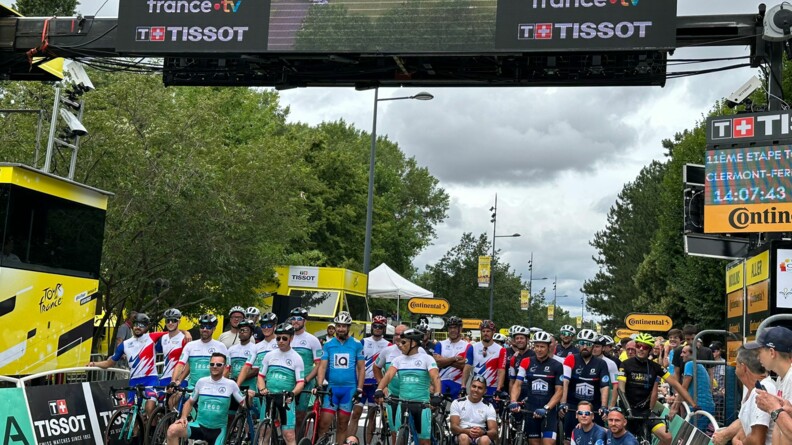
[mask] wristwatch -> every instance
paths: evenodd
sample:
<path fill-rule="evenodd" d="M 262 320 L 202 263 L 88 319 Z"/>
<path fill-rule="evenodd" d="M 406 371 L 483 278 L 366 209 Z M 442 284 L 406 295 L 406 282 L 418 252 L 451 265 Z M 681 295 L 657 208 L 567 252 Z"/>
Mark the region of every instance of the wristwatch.
<path fill-rule="evenodd" d="M 777 421 L 777 417 L 781 414 L 780 413 L 784 411 L 784 409 L 783 408 L 779 408 L 775 410 L 773 410 L 770 414 L 771 419 L 774 423 L 775 422 Z"/>

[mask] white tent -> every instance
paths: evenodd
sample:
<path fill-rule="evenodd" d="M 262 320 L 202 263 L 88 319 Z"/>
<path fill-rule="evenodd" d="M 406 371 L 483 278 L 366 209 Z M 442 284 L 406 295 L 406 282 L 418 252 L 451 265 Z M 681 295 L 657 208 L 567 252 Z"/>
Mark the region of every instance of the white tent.
<path fill-rule="evenodd" d="M 429 298 L 433 298 L 433 293 L 413 283 L 401 276 L 390 268 L 387 264 L 384 263 L 369 272 L 368 281 L 368 296 L 376 298 L 397 299 L 397 314 L 401 298 L 409 299 L 414 297 Z"/>

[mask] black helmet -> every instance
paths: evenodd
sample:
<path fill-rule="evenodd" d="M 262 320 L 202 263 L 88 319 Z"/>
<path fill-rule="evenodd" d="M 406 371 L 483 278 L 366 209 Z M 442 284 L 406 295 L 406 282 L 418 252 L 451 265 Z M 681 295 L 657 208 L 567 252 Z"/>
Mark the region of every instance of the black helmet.
<path fill-rule="evenodd" d="M 294 330 L 293 326 L 289 323 L 282 323 L 276 327 L 274 332 L 277 336 L 279 334 L 294 335 Z"/>
<path fill-rule="evenodd" d="M 166 310 L 163 314 L 163 318 L 168 319 L 179 319 L 183 316 L 182 315 L 181 311 L 175 308 L 171 308 Z"/>
<path fill-rule="evenodd" d="M 425 333 L 418 329 L 413 328 L 407 330 L 402 333 L 401 337 L 406 339 L 413 340 L 417 342 L 421 342 L 423 340 Z"/>
<path fill-rule="evenodd" d="M 146 325 L 150 325 L 151 321 L 149 317 L 145 314 L 143 313 L 139 313 L 134 316 L 132 320 L 133 324 L 137 324 L 141 323 Z"/>
<path fill-rule="evenodd" d="M 237 328 L 237 329 L 241 329 L 245 327 L 250 329 L 252 333 L 254 329 L 255 324 L 252 321 L 248 320 L 243 320 L 238 323 Z"/>
<path fill-rule="evenodd" d="M 278 321 L 278 316 L 271 312 L 265 313 L 267 314 L 262 315 L 259 321 L 260 324 L 270 324 L 277 325 Z"/>
<path fill-rule="evenodd" d="M 709 346 L 710 349 L 714 351 L 717 350 L 722 351 L 723 349 L 723 343 L 719 341 L 713 341 Z"/>
<path fill-rule="evenodd" d="M 461 318 L 456 316 L 451 316 L 447 319 L 446 324 L 447 327 L 456 326 L 460 327 L 464 324 Z"/>
<path fill-rule="evenodd" d="M 212 327 L 216 327 L 218 320 L 216 316 L 212 314 L 203 314 L 199 319 L 199 325 L 211 325 Z"/>
<path fill-rule="evenodd" d="M 308 311 L 305 309 L 301 307 L 297 307 L 293 309 L 292 309 L 290 313 L 291 318 L 292 317 L 296 317 L 298 316 L 304 318 L 302 319 L 307 319 L 308 315 Z"/>

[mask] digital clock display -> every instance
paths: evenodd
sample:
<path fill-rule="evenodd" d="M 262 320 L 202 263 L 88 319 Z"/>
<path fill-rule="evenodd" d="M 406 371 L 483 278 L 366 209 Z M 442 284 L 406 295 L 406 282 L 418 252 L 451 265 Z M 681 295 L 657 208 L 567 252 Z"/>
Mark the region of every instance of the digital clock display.
<path fill-rule="evenodd" d="M 705 161 L 705 232 L 710 233 L 792 231 L 792 145 L 780 145 L 778 146 L 746 147 L 707 151 Z"/>

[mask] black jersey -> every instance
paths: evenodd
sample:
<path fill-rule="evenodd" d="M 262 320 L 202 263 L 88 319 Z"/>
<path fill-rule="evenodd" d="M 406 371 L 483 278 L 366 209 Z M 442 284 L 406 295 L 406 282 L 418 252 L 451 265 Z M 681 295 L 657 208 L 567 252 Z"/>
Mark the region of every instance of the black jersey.
<path fill-rule="evenodd" d="M 623 388 L 627 401 L 633 409 L 647 409 L 651 408 L 649 405 L 654 385 L 662 380 L 667 379 L 670 375 L 666 368 L 655 362 L 647 360 L 642 362 L 635 357 L 623 361 L 619 369 L 618 381 Z"/>
<path fill-rule="evenodd" d="M 519 365 L 517 376 L 517 380 L 521 382 L 523 390 L 523 395 L 527 393 L 526 404 L 526 409 L 533 410 L 538 409 L 549 403 L 556 391 L 556 386 L 561 386 L 563 377 L 563 365 L 553 358 L 548 357 L 542 362 L 535 358 L 524 358 Z"/>
<path fill-rule="evenodd" d="M 569 381 L 567 395 L 567 402 L 573 406 L 577 406 L 580 401 L 588 401 L 592 403 L 595 411 L 601 407 L 601 394 L 602 388 L 608 388 L 611 383 L 607 365 L 605 361 L 597 357 L 591 356 L 587 364 L 580 354 L 568 355 L 564 361 L 564 378 Z"/>
<path fill-rule="evenodd" d="M 578 354 L 579 350 L 576 345 L 572 342 L 568 347 L 564 347 L 560 342 L 556 346 L 555 355 L 559 357 L 564 358 L 572 354 Z"/>

